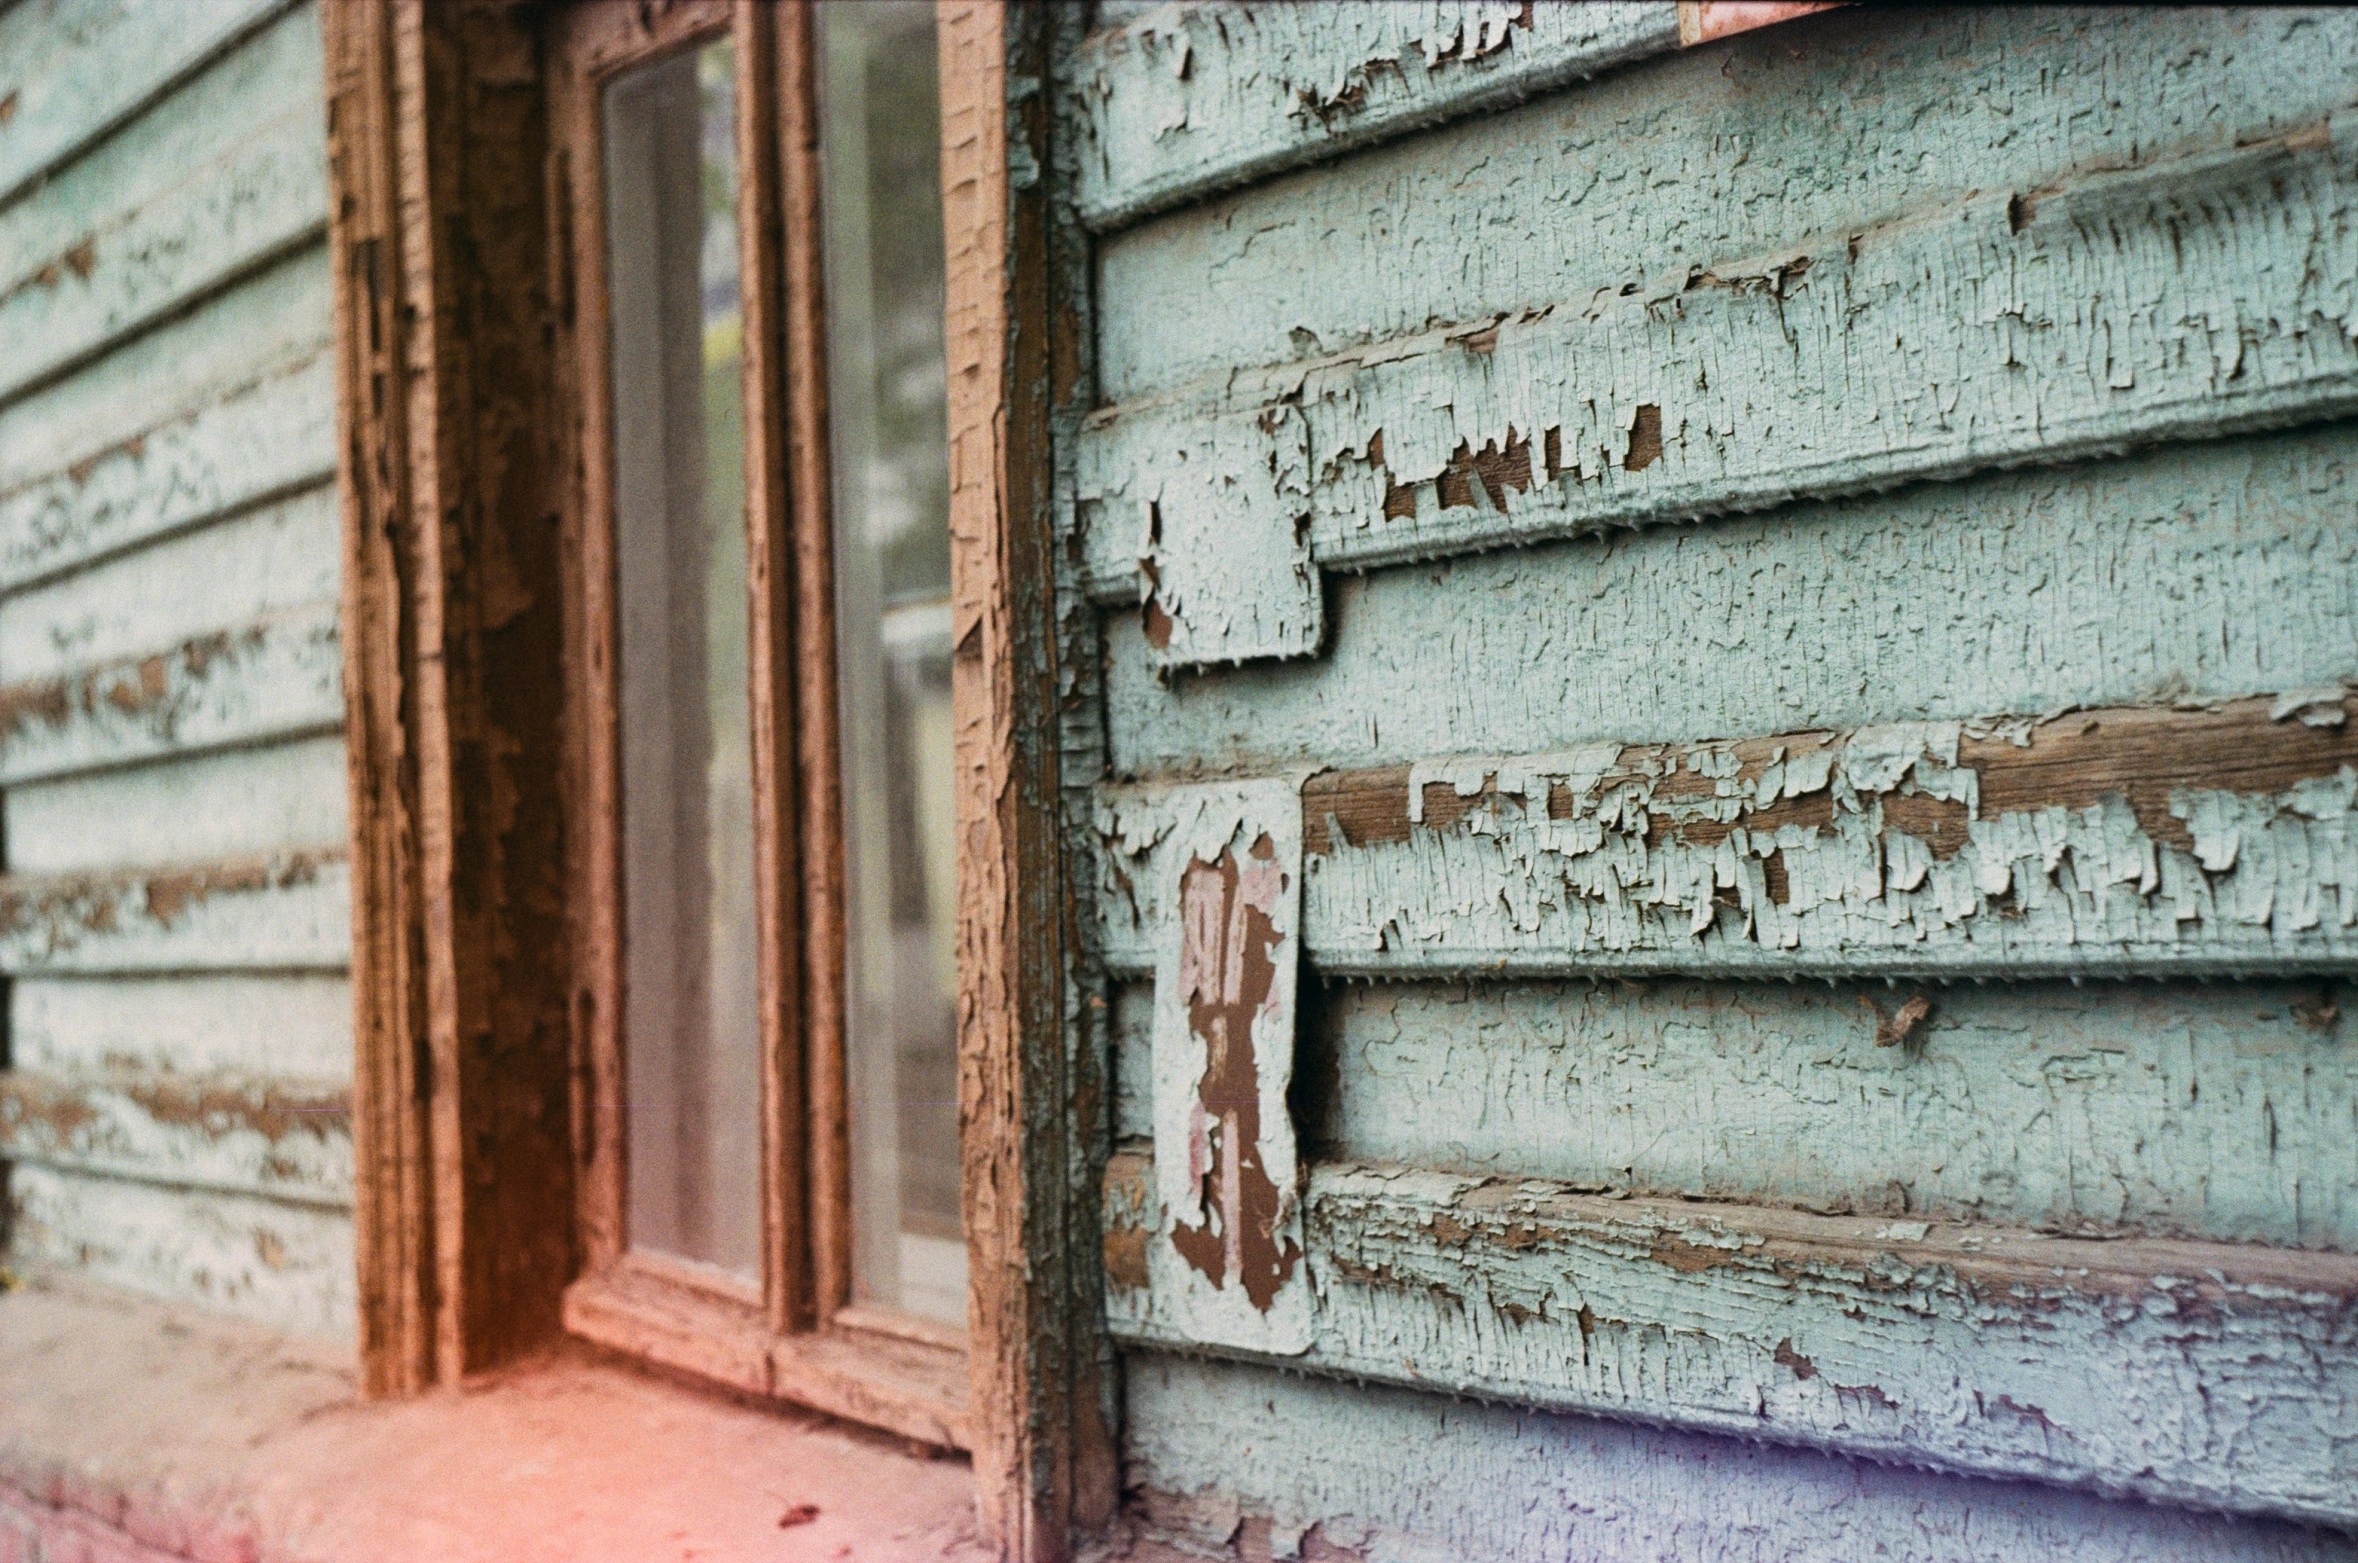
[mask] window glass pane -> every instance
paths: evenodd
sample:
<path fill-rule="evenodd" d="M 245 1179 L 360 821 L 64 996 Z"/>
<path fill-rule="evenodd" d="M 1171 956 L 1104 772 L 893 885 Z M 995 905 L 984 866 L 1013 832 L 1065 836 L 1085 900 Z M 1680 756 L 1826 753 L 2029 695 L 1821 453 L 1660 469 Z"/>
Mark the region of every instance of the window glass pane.
<path fill-rule="evenodd" d="M 740 313 L 731 46 L 724 40 L 629 72 L 608 85 L 604 100 L 619 649 L 629 1241 L 634 1245 L 760 1278 L 759 1052 L 752 841 Z"/>
<path fill-rule="evenodd" d="M 930 0 L 832 0 L 818 8 L 830 376 L 850 891 L 849 983 L 856 1294 L 861 1302 L 963 1326 L 966 1267 L 960 1220 L 955 1066 L 952 799 L 943 246 L 934 14 Z"/>

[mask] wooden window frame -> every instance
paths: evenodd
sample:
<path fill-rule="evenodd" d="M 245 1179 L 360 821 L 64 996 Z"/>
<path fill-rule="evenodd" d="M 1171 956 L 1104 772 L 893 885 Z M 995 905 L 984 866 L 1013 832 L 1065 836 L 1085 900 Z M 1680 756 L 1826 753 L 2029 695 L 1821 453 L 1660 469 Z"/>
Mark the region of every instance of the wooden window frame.
<path fill-rule="evenodd" d="M 965 1357 L 828 1309 L 847 1266 L 820 1263 L 849 1201 L 812 1207 L 807 1264 L 754 1304 L 613 1259 L 620 1229 L 582 1219 L 606 1208 L 596 1108 L 570 894 L 581 862 L 582 746 L 559 718 L 583 628 L 566 583 L 579 579 L 579 431 L 565 410 L 579 350 L 581 243 L 553 29 L 565 13 L 498 0 L 323 0 L 345 553 L 344 651 L 353 830 L 356 1220 L 363 1386 L 374 1396 L 408 1393 L 513 1361 L 575 1326 L 714 1380 L 970 1448 L 984 1532 L 1005 1558 L 1060 1559 L 1114 1518 L 1114 1367 L 1103 1316 L 1096 1206 L 1105 1088 L 1065 862 L 1059 661 L 1072 628 L 1058 617 L 1053 429 L 1085 408 L 1086 244 L 1068 219 L 1050 67 L 1081 23 L 1076 9 L 1032 0 L 943 0 L 939 12 L 948 283 L 962 1188 L 971 1272 Z M 815 135 L 807 91 L 747 156 L 747 183 L 774 176 L 776 210 L 758 229 L 805 237 L 766 253 L 775 318 L 748 326 L 748 359 L 819 384 Z M 803 401 L 784 425 L 748 418 L 747 441 L 772 440 L 748 503 L 763 505 L 796 601 L 814 587 L 793 513 L 826 515 L 823 410 Z M 727 19 L 746 39 L 739 70 L 809 71 L 799 5 L 640 0 L 600 8 L 668 38 Z M 974 1409 L 908 1424 L 942 1390 Z M 841 1080 L 813 1070 L 799 1077 L 814 1109 Z M 791 820 L 808 840 L 813 788 L 801 787 Z M 839 1153 L 811 1145 L 772 1177 Z M 768 1246 L 790 1257 L 799 1241 L 781 1226 Z M 921 1394 L 894 1367 L 914 1360 Z"/>
<path fill-rule="evenodd" d="M 569 903 L 574 910 L 575 1142 L 583 1273 L 565 1291 L 566 1328 L 599 1343 L 763 1395 L 788 1399 L 937 1444 L 967 1447 L 964 1335 L 917 1318 L 854 1305 L 846 1060 L 846 897 L 827 411 L 812 15 L 807 7 L 696 0 L 664 10 L 613 5 L 575 5 L 554 13 L 548 40 L 553 254 L 560 268 L 556 387 L 568 483 L 563 513 L 573 641 L 567 653 L 576 823 Z M 758 1286 L 628 1245 L 618 616 L 601 107 L 604 86 L 625 71 L 725 37 L 734 42 L 741 282 L 761 1102 L 761 1260 Z"/>

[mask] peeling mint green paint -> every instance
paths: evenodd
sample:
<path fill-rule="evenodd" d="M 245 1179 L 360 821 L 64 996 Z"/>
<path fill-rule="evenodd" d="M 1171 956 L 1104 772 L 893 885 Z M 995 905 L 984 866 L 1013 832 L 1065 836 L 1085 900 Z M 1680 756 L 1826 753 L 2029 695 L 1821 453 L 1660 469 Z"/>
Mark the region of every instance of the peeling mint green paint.
<path fill-rule="evenodd" d="M 1092 229 L 1096 408 L 1061 446 L 1065 586 L 1099 615 L 1066 717 L 1067 773 L 1112 1057 L 1108 1320 L 1127 1349 L 1124 1439 L 1137 1525 L 1178 1544 L 1268 1558 L 2358 1558 L 2358 1086 L 2344 991 L 2358 959 L 2358 767 L 2240 788 L 2174 773 L 2160 801 L 2083 774 L 2066 802 L 1993 804 L 1974 746 L 2086 709 L 2258 711 L 2247 744 L 2341 716 L 2358 669 L 2358 19 L 2333 11 L 1841 11 L 1678 52 L 1672 10 L 1434 3 L 1379 8 L 1123 5 L 1067 64 L 1066 101 L 1081 125 L 1073 212 Z M 1307 817 L 1295 1112 L 1314 1308 L 1310 1349 L 1277 1362 L 1202 1331 L 1119 1245 L 1159 1221 L 1149 1042 L 1170 807 L 1191 788 L 1386 767 L 1410 817 L 1355 842 L 1338 821 Z M 1712 746 L 1807 732 L 1844 735 L 1743 767 Z"/>
<path fill-rule="evenodd" d="M 0 11 L 0 733 L 0 807 L 7 829 L 0 968 L 9 974 L 17 1063 L 97 1112 L 72 1143 L 14 1143 L 15 1251 L 144 1291 L 314 1333 L 349 1336 L 357 1326 L 347 1131 L 340 1118 L 288 1141 L 155 1118 L 110 1074 L 129 1058 L 161 1080 L 223 1080 L 250 1094 L 290 1080 L 331 1099 L 350 1072 L 351 881 L 346 856 L 335 371 L 326 244 L 326 111 L 318 8 L 285 0 L 32 0 Z"/>

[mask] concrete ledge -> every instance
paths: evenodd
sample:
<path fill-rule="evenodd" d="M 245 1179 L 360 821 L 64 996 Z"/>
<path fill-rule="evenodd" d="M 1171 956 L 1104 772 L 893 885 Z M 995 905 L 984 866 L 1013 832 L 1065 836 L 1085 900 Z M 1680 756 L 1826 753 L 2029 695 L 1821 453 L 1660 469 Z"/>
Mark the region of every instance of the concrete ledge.
<path fill-rule="evenodd" d="M 966 1462 L 914 1453 L 899 1442 L 817 1417 L 747 1407 L 631 1369 L 583 1348 L 563 1348 L 525 1366 L 401 1403 L 360 1402 L 349 1349 L 270 1333 L 172 1305 L 125 1297 L 58 1274 L 38 1274 L 0 1300 L 0 1563 L 335 1563 L 412 1558 L 442 1563 L 593 1559 L 857 1559 L 864 1563 L 981 1563 Z"/>

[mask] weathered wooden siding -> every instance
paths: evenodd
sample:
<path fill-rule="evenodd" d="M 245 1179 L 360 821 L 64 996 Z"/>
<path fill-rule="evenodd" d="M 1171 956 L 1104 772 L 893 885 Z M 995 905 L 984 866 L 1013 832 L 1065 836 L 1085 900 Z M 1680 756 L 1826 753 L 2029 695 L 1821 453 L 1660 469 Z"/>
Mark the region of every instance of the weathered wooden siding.
<path fill-rule="evenodd" d="M 0 812 L 6 827 L 0 934 L 9 1028 L 0 1111 L 16 1252 L 304 1330 L 349 1335 L 355 1306 L 351 1233 L 349 906 L 334 435 L 321 47 L 316 8 L 283 0 L 29 0 L 0 10 Z"/>
<path fill-rule="evenodd" d="M 2345 986 L 2358 961 L 2358 159 L 2358 22 L 2339 12 L 1842 11 L 1700 43 L 1673 8 L 1443 4 L 1336 12 L 1244 3 L 1115 8 L 1067 63 L 1073 210 L 1094 232 L 1096 409 L 1067 439 L 1066 574 L 1098 616 L 1066 758 L 1104 976 L 1114 1145 L 1101 1208 L 1110 1323 L 1128 1349 L 1127 1474 L 1139 1532 L 1178 1547 L 1265 1558 L 2358 1557 L 2358 1069 Z M 1207 858 L 1187 827 L 1205 798 L 1242 787 L 1299 798 L 1299 982 L 1289 1108 L 1302 1176 L 1265 1225 L 1297 1237 L 1309 1319 L 1242 1331 L 1178 1287 L 1172 1183 L 1219 1190 L 1223 1131 L 1158 1116 L 1157 976 L 1202 958 L 1176 892 Z"/>

